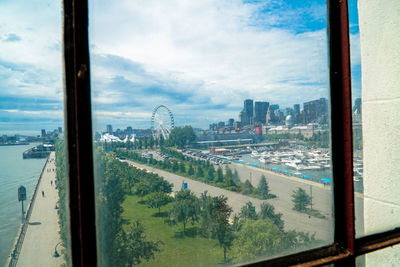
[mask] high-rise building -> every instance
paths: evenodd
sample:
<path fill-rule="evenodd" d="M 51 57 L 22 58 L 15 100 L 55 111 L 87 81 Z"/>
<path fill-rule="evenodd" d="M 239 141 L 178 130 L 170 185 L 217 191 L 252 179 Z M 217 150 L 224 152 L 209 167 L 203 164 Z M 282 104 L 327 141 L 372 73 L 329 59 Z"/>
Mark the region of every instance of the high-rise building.
<path fill-rule="evenodd" d="M 241 125 L 243 126 L 252 124 L 254 121 L 254 114 L 253 109 L 254 111 L 253 104 L 253 100 L 251 99 L 246 99 L 244 102 L 244 108 L 241 115 Z"/>
<path fill-rule="evenodd" d="M 255 102 L 254 109 L 254 122 L 257 123 L 266 123 L 266 116 L 269 106 L 269 102 Z"/>
<path fill-rule="evenodd" d="M 247 114 L 249 117 L 253 117 L 253 100 L 251 99 L 246 99 L 244 102 L 244 110 Z"/>
<path fill-rule="evenodd" d="M 269 124 L 275 124 L 277 122 L 277 118 L 274 111 L 270 105 L 267 111 L 266 118 L 266 123 Z"/>
<path fill-rule="evenodd" d="M 294 114 L 292 115 L 296 116 L 299 112 L 300 114 L 300 104 L 294 104 L 293 110 L 294 112 Z"/>
<path fill-rule="evenodd" d="M 279 104 L 274 104 L 270 105 L 270 106 L 273 111 L 278 110 L 279 110 Z"/>
<path fill-rule="evenodd" d="M 113 130 L 112 125 L 107 125 L 106 127 L 106 131 L 107 133 L 112 135 L 113 134 Z"/>
<path fill-rule="evenodd" d="M 234 121 L 233 117 L 232 119 L 231 117 L 228 121 L 228 126 L 233 127 Z"/>
<path fill-rule="evenodd" d="M 304 103 L 304 109 L 305 123 L 327 123 L 328 111 L 328 102 L 326 98 L 321 98 L 319 99 L 307 102 Z"/>
<path fill-rule="evenodd" d="M 41 131 L 41 138 L 43 138 L 47 137 L 46 131 L 47 130 L 43 129 Z"/>
<path fill-rule="evenodd" d="M 245 111 L 246 110 L 242 110 L 239 114 L 239 119 L 241 127 L 242 126 L 248 125 L 250 124 L 250 120 L 249 117 Z"/>

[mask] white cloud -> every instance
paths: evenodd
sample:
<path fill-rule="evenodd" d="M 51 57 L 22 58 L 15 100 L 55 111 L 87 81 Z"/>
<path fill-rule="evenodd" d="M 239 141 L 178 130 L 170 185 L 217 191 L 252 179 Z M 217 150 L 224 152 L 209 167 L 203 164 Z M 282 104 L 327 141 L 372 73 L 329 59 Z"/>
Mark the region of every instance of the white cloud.
<path fill-rule="evenodd" d="M 91 1 L 91 42 L 94 46 L 92 53 L 117 55 L 142 64 L 147 72 L 169 78 L 179 83 L 193 84 L 198 85 L 193 98 L 207 99 L 214 104 L 230 104 L 234 102 L 240 106 L 245 97 L 277 101 L 285 100 L 288 105 L 309 100 L 309 96 L 315 98 L 328 95 L 327 70 L 327 54 L 326 34 L 324 30 L 299 34 L 280 28 L 263 28 L 251 26 L 255 5 L 243 5 L 241 1 L 209 1 L 122 1 L 109 5 L 104 1 Z M 113 72 L 105 67 L 98 74 L 94 68 L 94 77 L 104 77 Z M 126 73 L 126 77 L 134 75 Z M 297 95 L 304 96 L 298 99 Z M 187 90 L 183 87 L 179 90 Z M 325 86 L 325 90 L 320 90 Z"/>
<path fill-rule="evenodd" d="M 54 49 L 55 45 L 60 44 L 62 28 L 61 25 L 61 1 L 47 1 L 35 0 L 29 1 L 13 0 L 0 2 L 0 76 L 7 77 L 8 83 L 3 82 L 0 84 L 2 93 L 6 93 L 12 95 L 26 95 L 57 99 L 62 99 L 62 55 L 60 50 Z M 5 63 L 9 63 L 8 69 L 1 66 Z M 12 42 L 8 41 L 11 37 Z"/>

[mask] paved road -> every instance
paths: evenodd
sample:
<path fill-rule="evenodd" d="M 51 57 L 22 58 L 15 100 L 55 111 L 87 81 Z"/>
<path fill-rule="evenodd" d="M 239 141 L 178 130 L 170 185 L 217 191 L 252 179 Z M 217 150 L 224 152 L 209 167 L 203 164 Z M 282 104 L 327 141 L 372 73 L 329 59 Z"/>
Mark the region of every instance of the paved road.
<path fill-rule="evenodd" d="M 31 216 L 17 265 L 17 266 L 42 267 L 59 266 L 64 262 L 62 256 L 57 258 L 53 257 L 54 251 L 56 244 L 60 242 L 58 218 L 57 212 L 55 209 L 56 202 L 58 201 L 58 192 L 55 188 L 54 182 L 56 177 L 55 166 L 55 153 L 52 152 L 47 163 L 38 189 Z M 59 244 L 56 250 L 60 253 L 62 248 Z M 44 198 L 42 195 L 42 190 L 44 193 Z"/>
<path fill-rule="evenodd" d="M 233 209 L 233 213 L 238 213 L 242 207 L 246 202 L 250 201 L 256 206 L 256 210 L 259 211 L 260 203 L 267 202 L 275 206 L 275 211 L 283 213 L 283 218 L 285 222 L 285 229 L 301 231 L 312 233 L 316 233 L 316 237 L 322 240 L 331 241 L 333 236 L 333 225 L 330 213 L 331 200 L 330 199 L 330 191 L 318 186 L 313 186 L 313 195 L 314 207 L 326 215 L 328 219 L 320 219 L 301 213 L 292 210 L 293 205 L 290 196 L 292 191 L 299 186 L 309 190 L 309 185 L 304 184 L 280 177 L 271 177 L 266 174 L 272 193 L 278 195 L 278 198 L 269 200 L 261 200 L 219 188 L 193 180 L 145 165 L 126 161 L 133 165 L 156 172 L 168 181 L 174 184 L 174 191 L 180 190 L 183 181 L 188 182 L 188 188 L 198 195 L 207 190 L 211 196 L 223 195 L 228 197 L 228 203 Z M 252 170 L 254 177 L 252 180 L 253 184 L 257 184 L 260 174 L 254 172 L 258 170 Z M 239 173 L 247 171 L 241 168 L 242 166 L 230 166 L 237 168 Z"/>

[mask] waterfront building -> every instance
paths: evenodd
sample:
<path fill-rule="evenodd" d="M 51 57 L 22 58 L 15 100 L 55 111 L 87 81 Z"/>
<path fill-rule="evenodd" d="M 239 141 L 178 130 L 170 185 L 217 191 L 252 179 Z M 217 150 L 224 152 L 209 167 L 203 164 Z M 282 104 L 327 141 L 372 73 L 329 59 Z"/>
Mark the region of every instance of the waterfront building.
<path fill-rule="evenodd" d="M 45 129 L 41 129 L 41 138 L 46 138 L 47 137 L 46 130 Z"/>
<path fill-rule="evenodd" d="M 231 117 L 228 121 L 228 126 L 233 127 L 234 123 L 234 119 L 232 118 Z"/>
<path fill-rule="evenodd" d="M 284 134 L 288 133 L 296 135 L 298 134 L 302 135 L 307 138 L 311 138 L 314 134 L 329 131 L 326 129 L 320 129 L 317 124 L 310 123 L 304 126 L 294 126 L 290 128 L 286 126 L 282 126 L 282 125 L 274 127 L 265 127 L 262 132 L 268 134 L 266 135 L 275 134 Z"/>

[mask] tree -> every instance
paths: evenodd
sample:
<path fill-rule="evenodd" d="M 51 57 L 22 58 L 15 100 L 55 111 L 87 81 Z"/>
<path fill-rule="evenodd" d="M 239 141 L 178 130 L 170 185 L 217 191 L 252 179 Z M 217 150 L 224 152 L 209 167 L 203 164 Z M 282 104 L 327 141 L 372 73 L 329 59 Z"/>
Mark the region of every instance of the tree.
<path fill-rule="evenodd" d="M 185 164 L 182 162 L 180 162 L 179 167 L 179 171 L 182 173 L 186 173 L 186 171 Z"/>
<path fill-rule="evenodd" d="M 165 141 L 163 135 L 160 134 L 159 139 L 159 144 L 161 148 L 164 147 Z"/>
<path fill-rule="evenodd" d="M 161 251 L 160 247 L 163 243 L 160 241 L 152 242 L 154 241 L 146 241 L 145 229 L 142 224 L 138 221 L 134 221 L 130 226 L 127 231 L 122 229 L 121 230 L 116 239 L 119 244 L 120 244 L 120 248 L 118 252 L 117 259 L 120 263 L 119 266 L 130 266 L 137 265 L 141 263 L 143 259 L 148 260 L 154 258 L 155 252 Z"/>
<path fill-rule="evenodd" d="M 179 167 L 177 161 L 174 161 L 172 165 L 172 171 L 176 173 L 179 169 Z"/>
<path fill-rule="evenodd" d="M 191 144 L 195 141 L 196 136 L 195 135 L 192 127 L 190 126 L 186 126 L 182 127 L 174 127 L 171 131 L 168 141 L 169 145 L 174 146 L 174 145 L 178 147 L 178 148 L 182 148 Z"/>
<path fill-rule="evenodd" d="M 221 196 L 213 198 L 215 203 L 215 208 L 213 211 L 212 216 L 213 220 L 212 229 L 213 236 L 215 236 L 218 241 L 219 246 L 223 248 L 224 252 L 224 262 L 226 262 L 226 253 L 228 249 L 232 246 L 234 238 L 233 230 L 231 225 L 229 223 L 229 218 L 232 212 L 232 208 L 227 204 L 227 197 Z"/>
<path fill-rule="evenodd" d="M 149 143 L 149 147 L 152 148 L 153 148 L 155 143 L 154 138 L 153 136 L 150 136 Z"/>
<path fill-rule="evenodd" d="M 213 181 L 214 179 L 214 175 L 215 171 L 213 166 L 209 166 L 207 173 L 207 177 L 208 181 Z"/>
<path fill-rule="evenodd" d="M 269 197 L 270 192 L 269 191 L 269 187 L 265 176 L 263 175 L 262 174 L 258 187 L 258 189 L 261 199 L 268 199 Z"/>
<path fill-rule="evenodd" d="M 294 205 L 293 209 L 301 212 L 307 210 L 307 206 L 311 204 L 312 198 L 308 195 L 304 189 L 300 188 L 297 188 L 299 189 L 293 191 L 292 196 L 292 201 Z"/>
<path fill-rule="evenodd" d="M 225 170 L 226 170 L 225 176 L 224 177 L 224 181 L 227 186 L 235 186 L 236 184 L 234 183 L 232 170 L 227 166 Z"/>
<path fill-rule="evenodd" d="M 223 182 L 223 172 L 221 167 L 218 167 L 217 172 L 216 182 Z"/>
<path fill-rule="evenodd" d="M 282 217 L 282 213 L 275 214 L 274 206 L 268 203 L 265 202 L 260 205 L 260 211 L 258 215 L 259 218 L 262 219 L 270 219 L 282 232 L 284 228 L 284 222 L 281 217 Z"/>
<path fill-rule="evenodd" d="M 134 192 L 135 194 L 140 196 L 143 197 L 149 193 L 150 191 L 150 189 L 148 185 L 143 182 L 141 182 L 137 183 L 134 187 Z"/>
<path fill-rule="evenodd" d="M 190 164 L 189 167 L 188 171 L 188 175 L 191 175 L 189 176 L 194 175 L 194 169 L 192 164 Z"/>
<path fill-rule="evenodd" d="M 199 202 L 198 198 L 189 190 L 182 190 L 176 193 L 175 198 L 170 209 L 170 217 L 171 221 L 177 222 L 181 222 L 183 225 L 183 233 L 185 233 L 187 224 L 190 219 L 193 225 L 198 220 L 200 211 Z"/>
<path fill-rule="evenodd" d="M 239 214 L 240 218 L 245 219 L 252 219 L 257 220 L 257 216 L 255 206 L 253 206 L 252 201 L 251 203 L 250 201 L 246 203 L 245 206 L 242 207 L 240 212 Z"/>
<path fill-rule="evenodd" d="M 242 193 L 245 195 L 249 195 L 249 194 L 253 193 L 254 188 L 250 182 L 249 180 L 246 180 L 244 184 L 243 185 L 243 189 Z"/>
<path fill-rule="evenodd" d="M 286 240 L 286 237 L 272 221 L 267 219 L 265 220 L 246 220 L 238 233 L 232 248 L 232 253 L 235 257 L 235 259 L 240 261 L 247 260 L 260 256 L 265 256 L 272 255 L 288 247 L 287 243 L 291 243 Z"/>
<path fill-rule="evenodd" d="M 197 170 L 196 176 L 199 178 L 204 178 L 204 174 L 203 167 L 199 166 L 198 165 Z"/>
<path fill-rule="evenodd" d="M 227 204 L 227 197 L 223 196 L 212 197 L 208 195 L 206 191 L 200 195 L 201 221 L 201 226 L 202 232 L 205 237 L 217 238 L 219 246 L 223 248 L 224 252 L 224 261 L 226 261 L 226 252 L 231 246 L 234 238 L 233 229 L 229 222 L 229 218 L 232 212 L 232 208 Z"/>
<path fill-rule="evenodd" d="M 235 168 L 233 175 L 233 180 L 235 184 L 240 184 L 240 177 L 239 177 L 237 169 Z"/>
<path fill-rule="evenodd" d="M 158 214 L 160 214 L 160 209 L 161 207 L 166 205 L 172 201 L 172 197 L 163 192 L 157 191 L 159 192 L 154 192 L 147 195 L 144 201 L 147 205 L 148 207 L 153 208 L 158 208 Z"/>

